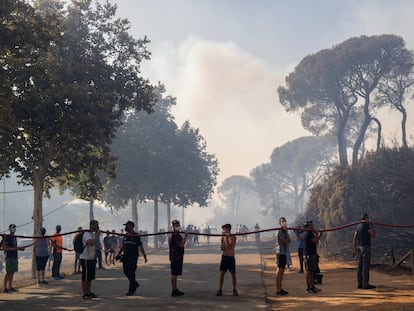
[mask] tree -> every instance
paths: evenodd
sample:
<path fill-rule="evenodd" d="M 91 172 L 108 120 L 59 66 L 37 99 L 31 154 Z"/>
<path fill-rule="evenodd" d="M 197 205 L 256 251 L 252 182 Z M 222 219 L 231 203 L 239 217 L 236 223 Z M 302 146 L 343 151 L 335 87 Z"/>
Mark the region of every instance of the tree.
<path fill-rule="evenodd" d="M 175 104 L 175 99 L 164 95 L 165 89 L 163 85 L 159 85 L 156 89 L 157 101 L 154 111 L 151 115 L 145 115 L 141 112 L 128 114 L 123 125 L 119 129 L 111 147 L 112 153 L 117 159 L 117 165 L 116 178 L 110 180 L 106 187 L 104 198 L 108 206 L 117 209 L 125 207 L 130 201 L 132 204 L 132 220 L 138 224 L 138 203 L 147 200 L 154 200 L 156 210 L 160 194 L 171 188 L 166 185 L 166 178 L 169 174 L 171 168 L 172 150 L 177 128 L 170 108 Z"/>
<path fill-rule="evenodd" d="M 218 189 L 218 193 L 225 197 L 222 199 L 229 205 L 234 216 L 238 214 L 241 193 L 248 190 L 253 191 L 255 190 L 251 179 L 245 176 L 232 176 L 225 179 L 222 183 Z"/>
<path fill-rule="evenodd" d="M 413 96 L 414 84 L 414 73 L 413 69 L 414 63 L 409 64 L 404 64 L 404 66 L 396 66 L 384 79 L 379 82 L 379 91 L 376 97 L 376 101 L 383 106 L 390 106 L 390 108 L 399 111 L 402 115 L 401 128 L 402 146 L 406 148 L 408 147 L 406 130 L 407 114 L 406 107 L 405 109 L 406 97 Z"/>
<path fill-rule="evenodd" d="M 282 208 L 296 215 L 303 211 L 305 196 L 311 188 L 319 182 L 326 172 L 329 172 L 334 151 L 334 147 L 333 138 L 328 136 L 311 136 L 307 137 L 302 137 L 274 149 L 271 155 L 271 162 L 260 166 L 253 170 L 251 174 L 263 204 L 276 213 L 276 215 L 280 215 Z"/>
<path fill-rule="evenodd" d="M 206 144 L 198 130 L 191 127 L 189 122 L 186 122 L 178 129 L 171 112 L 171 108 L 175 103 L 175 99 L 169 96 L 164 96 L 165 88 L 161 85 L 157 88 L 158 98 L 154 113 L 148 116 L 144 116 L 140 113 L 128 115 L 126 122 L 119 130 L 112 146 L 113 153 L 118 159 L 117 177 L 109 182 L 106 190 L 105 199 L 108 205 L 115 208 L 125 207 L 131 200 L 134 221 L 138 221 L 137 203 L 143 201 L 150 200 L 154 201 L 154 232 L 158 232 L 158 206 L 160 202 L 167 204 L 169 216 L 171 203 L 185 207 L 196 202 L 203 207 L 212 193 L 218 171 L 215 157 L 206 152 Z M 157 245 L 157 237 L 155 237 L 155 245 Z"/>
<path fill-rule="evenodd" d="M 103 5 L 96 3 L 94 9 L 90 1 L 73 1 L 65 10 L 59 1 L 37 1 L 35 13 L 49 22 L 47 29 L 56 29 L 60 36 L 54 40 L 48 39 L 47 50 L 35 49 L 31 46 L 16 42 L 13 46 L 19 46 L 19 50 L 13 52 L 22 57 L 20 71 L 10 73 L 9 82 L 1 87 L 10 95 L 5 107 L 9 121 L 1 124 L 0 136 L 2 149 L 0 151 L 2 165 L 18 173 L 21 183 L 34 186 L 34 207 L 33 214 L 35 235 L 42 225 L 42 195 L 58 182 L 79 182 L 81 176 L 87 176 L 87 171 L 92 167 L 107 170 L 110 160 L 109 146 L 117 128 L 121 123 L 124 111 L 129 109 L 153 111 L 153 88 L 140 76 L 139 65 L 143 59 L 150 58 L 146 49 L 147 39 L 139 40 L 133 39 L 128 33 L 128 21 L 115 18 L 116 11 L 115 7 L 107 3 Z M 42 27 L 34 28 L 34 36 L 44 37 L 46 33 Z M 13 60 L 3 59 L 3 68 L 14 66 Z M 99 165 L 91 164 L 94 159 L 104 159 Z M 36 50 L 36 58 L 28 56 Z M 53 15 L 57 19 L 48 19 Z"/>
<path fill-rule="evenodd" d="M 394 35 L 370 36 L 372 37 L 363 36 L 349 39 L 331 49 L 326 49 L 304 58 L 291 74 L 286 79 L 286 87 L 279 87 L 278 91 L 280 102 L 287 111 L 302 111 L 301 118 L 303 127 L 315 135 L 328 134 L 335 134 L 337 140 L 340 165 L 348 166 L 346 137 L 350 119 L 362 112 L 364 117 L 358 128 L 358 134 L 353 142 L 352 155 L 353 165 L 358 161 L 358 154 L 365 138 L 366 131 L 374 117 L 373 113 L 378 106 L 371 98 L 378 88 L 379 83 L 384 79 L 396 68 L 412 64 L 411 53 L 406 49 L 403 39 Z"/>

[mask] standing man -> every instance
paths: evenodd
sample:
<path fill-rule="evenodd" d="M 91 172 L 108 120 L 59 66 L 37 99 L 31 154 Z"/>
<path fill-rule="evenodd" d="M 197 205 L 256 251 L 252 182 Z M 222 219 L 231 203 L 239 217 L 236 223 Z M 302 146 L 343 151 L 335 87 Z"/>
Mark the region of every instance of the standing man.
<path fill-rule="evenodd" d="M 306 273 L 306 282 L 307 286 L 306 293 L 317 293 L 321 291 L 320 289 L 315 287 L 314 278 L 315 273 L 319 272 L 318 263 L 317 246 L 321 237 L 322 231 L 314 232 L 314 226 L 312 220 L 309 220 L 304 223 L 305 234 L 304 237 L 304 248 Z"/>
<path fill-rule="evenodd" d="M 82 290 L 83 294 L 82 298 L 87 299 L 97 298 L 97 295 L 91 292 L 91 282 L 95 279 L 96 263 L 96 246 L 97 242 L 100 238 L 100 233 L 98 221 L 94 220 L 90 220 L 90 230 L 84 232 L 82 238 L 82 242 L 84 247 L 83 251 L 80 256 L 80 262 L 82 270 Z"/>
<path fill-rule="evenodd" d="M 223 231 L 223 235 L 221 239 L 221 250 L 223 251 L 220 266 L 219 290 L 217 292 L 217 296 L 222 296 L 222 289 L 224 281 L 224 276 L 227 271 L 229 271 L 232 277 L 233 293 L 234 296 L 238 296 L 238 293 L 236 287 L 237 282 L 236 273 L 235 254 L 236 236 L 232 235 L 230 231 L 231 231 L 231 224 L 226 224 L 222 226 Z"/>
<path fill-rule="evenodd" d="M 304 238 L 305 232 L 302 230 L 297 230 L 299 231 L 295 231 L 296 239 L 297 239 L 298 253 L 298 257 L 300 265 L 300 268 L 299 273 L 304 273 Z M 303 225 L 302 228 L 300 229 L 303 229 Z"/>
<path fill-rule="evenodd" d="M 129 296 L 133 295 L 136 290 L 139 286 L 139 284 L 136 280 L 136 275 L 137 263 L 140 251 L 144 255 L 145 264 L 147 261 L 147 257 L 142 244 L 140 237 L 134 230 L 135 223 L 131 221 L 127 221 L 124 225 L 126 234 L 123 239 L 122 245 L 116 257 L 118 261 L 121 257 L 121 254 L 123 254 L 122 259 L 123 269 L 124 275 L 128 278 L 129 282 L 129 289 L 126 295 Z"/>
<path fill-rule="evenodd" d="M 358 288 L 367 289 L 375 289 L 376 286 L 369 284 L 369 273 L 371 257 L 371 238 L 375 238 L 376 233 L 372 223 L 370 223 L 368 214 L 364 213 L 361 218 L 362 222 L 357 225 L 354 235 L 353 240 L 353 256 L 357 255 L 358 260 L 357 277 L 358 284 Z"/>
<path fill-rule="evenodd" d="M 79 253 L 75 251 L 75 255 L 74 270 L 74 274 L 78 274 L 81 273 L 79 257 L 80 257 L 80 253 Z M 82 234 L 82 228 L 80 225 L 77 229 L 79 232 L 74 235 L 72 243 L 75 241 L 76 237 L 80 234 Z"/>
<path fill-rule="evenodd" d="M 52 278 L 55 280 L 59 280 L 64 278 L 60 274 L 60 268 L 62 260 L 63 242 L 62 236 L 60 235 L 61 229 L 61 225 L 56 225 L 56 230 L 55 232 L 50 239 L 51 246 L 52 250 L 53 261 L 52 270 Z"/>
<path fill-rule="evenodd" d="M 19 291 L 12 286 L 14 273 L 18 271 L 18 251 L 24 251 L 26 247 L 17 247 L 17 240 L 15 236 L 16 228 L 16 224 L 10 224 L 9 229 L 10 233 L 3 236 L 2 245 L 5 254 L 6 268 L 6 273 L 4 277 L 3 289 L 3 293 L 9 293 L 16 292 Z"/>
<path fill-rule="evenodd" d="M 288 232 L 286 224 L 286 217 L 280 217 L 279 222 L 280 228 L 277 235 L 276 248 L 276 261 L 278 269 L 276 279 L 276 295 L 286 295 L 289 293 L 283 289 L 282 286 L 283 277 L 285 268 L 287 264 L 287 247 L 290 242 L 290 238 Z"/>
<path fill-rule="evenodd" d="M 171 269 L 171 280 L 172 292 L 171 296 L 181 296 L 185 293 L 181 291 L 177 288 L 177 276 L 182 275 L 184 251 L 185 244 L 187 240 L 188 236 L 188 231 L 185 231 L 184 238 L 180 235 L 180 222 L 177 220 L 173 220 L 172 223 L 173 229 L 173 233 L 169 237 L 169 256 L 171 264 L 170 263 Z"/>

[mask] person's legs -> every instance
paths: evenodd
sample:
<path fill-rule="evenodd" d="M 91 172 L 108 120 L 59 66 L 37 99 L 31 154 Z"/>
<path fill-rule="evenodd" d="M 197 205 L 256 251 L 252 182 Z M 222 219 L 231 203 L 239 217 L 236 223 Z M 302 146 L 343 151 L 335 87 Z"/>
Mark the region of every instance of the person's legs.
<path fill-rule="evenodd" d="M 357 277 L 358 287 L 361 288 L 362 288 L 363 284 L 363 272 L 362 274 L 363 268 L 363 248 L 359 247 L 358 246 L 358 250 L 357 261 L 358 259 L 357 268 Z"/>
<path fill-rule="evenodd" d="M 370 248 L 368 247 L 364 247 L 362 258 L 362 267 L 361 271 L 362 277 L 362 286 L 365 287 L 369 286 L 369 271 L 370 267 L 371 255 Z"/>
<path fill-rule="evenodd" d="M 232 277 L 232 281 L 233 289 L 234 291 L 237 287 L 237 280 L 236 273 L 234 272 L 231 273 Z"/>
<path fill-rule="evenodd" d="M 284 271 L 286 269 L 279 267 L 277 272 L 276 281 L 276 289 L 278 293 L 282 288 L 282 284 Z"/>
<path fill-rule="evenodd" d="M 304 261 L 303 252 L 303 248 L 298 248 L 298 256 L 300 265 L 300 269 L 299 273 L 302 273 L 304 270 Z"/>
<path fill-rule="evenodd" d="M 225 273 L 224 271 L 220 271 L 219 280 L 219 289 L 221 292 L 224 282 L 224 277 Z"/>
<path fill-rule="evenodd" d="M 171 275 L 171 283 L 172 289 L 173 291 L 177 290 L 177 276 L 175 275 Z"/>

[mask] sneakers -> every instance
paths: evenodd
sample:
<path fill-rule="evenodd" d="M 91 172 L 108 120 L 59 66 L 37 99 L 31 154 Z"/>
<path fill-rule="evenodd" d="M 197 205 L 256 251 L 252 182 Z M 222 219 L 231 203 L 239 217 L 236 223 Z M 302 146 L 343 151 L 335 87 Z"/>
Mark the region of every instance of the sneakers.
<path fill-rule="evenodd" d="M 171 296 L 176 297 L 176 296 L 180 296 L 184 295 L 184 292 L 179 291 L 181 290 L 175 289 L 177 290 L 173 290 Z"/>
<path fill-rule="evenodd" d="M 361 288 L 364 289 L 375 289 L 376 287 L 376 286 L 369 284 L 365 285 Z"/>
<path fill-rule="evenodd" d="M 238 291 L 235 289 L 233 289 L 233 296 L 238 296 Z"/>
<path fill-rule="evenodd" d="M 43 284 L 47 284 L 49 283 L 45 280 L 44 280 L 39 283 Z"/>
<path fill-rule="evenodd" d="M 216 296 L 222 296 L 222 291 L 223 290 L 219 289 L 216 294 Z"/>
<path fill-rule="evenodd" d="M 285 289 L 280 289 L 282 290 L 276 292 L 276 295 L 279 295 L 283 296 L 288 294 L 288 291 L 283 290 Z"/>
<path fill-rule="evenodd" d="M 306 289 L 306 293 L 312 293 L 316 294 L 322 291 L 321 289 L 314 287 Z"/>
<path fill-rule="evenodd" d="M 4 288 L 2 292 L 5 293 L 11 293 L 11 290 L 6 288 L 5 290 Z"/>
<path fill-rule="evenodd" d="M 98 296 L 92 292 L 91 293 L 83 294 L 82 298 L 84 299 L 88 299 L 97 298 Z"/>
<path fill-rule="evenodd" d="M 8 289 L 12 292 L 18 292 L 18 289 L 12 287 L 13 288 Z"/>

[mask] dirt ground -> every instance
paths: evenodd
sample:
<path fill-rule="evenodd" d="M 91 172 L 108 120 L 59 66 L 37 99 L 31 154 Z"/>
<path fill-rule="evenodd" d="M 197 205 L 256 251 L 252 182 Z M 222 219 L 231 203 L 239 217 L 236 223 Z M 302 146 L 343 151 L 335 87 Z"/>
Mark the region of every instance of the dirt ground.
<path fill-rule="evenodd" d="M 259 249 L 253 242 L 238 243 L 236 256 L 239 297 L 231 296 L 231 277 L 226 275 L 222 298 L 215 296 L 218 283 L 218 264 L 221 256 L 218 243 L 203 244 L 198 247 L 186 248 L 183 277 L 179 279 L 179 288 L 186 293 L 184 297 L 170 297 L 168 250 L 147 250 L 149 262 L 145 264 L 140 260 L 136 278 L 142 284 L 135 296 L 126 297 L 127 283 L 119 263 L 115 266 L 105 266 L 106 270 L 97 270 L 97 279 L 93 282 L 92 289 L 99 295 L 98 299 L 85 301 L 81 299 L 79 275 L 72 275 L 72 254 L 64 254 L 64 262 L 63 271 L 66 275 L 64 280 L 58 281 L 50 280 L 49 285 L 38 287 L 28 273 L 29 260 L 21 260 L 21 271 L 16 274 L 15 286 L 19 288 L 19 292 L 11 294 L 0 294 L 0 310 L 103 310 L 108 311 L 139 307 L 142 310 L 288 310 L 316 310 L 321 311 L 332 310 L 341 311 L 372 310 L 379 311 L 414 310 L 414 276 L 407 271 L 394 271 L 384 273 L 383 269 L 375 268 L 371 270 L 371 283 L 378 287 L 374 290 L 364 290 L 356 288 L 355 262 L 345 263 L 321 258 L 320 266 L 324 281 L 319 286 L 323 291 L 318 294 L 305 294 L 305 275 L 298 273 L 297 257 L 293 254 L 293 267 L 285 275 L 283 288 L 289 291 L 289 295 L 281 297 L 275 295 L 275 256 L 272 249 L 263 246 Z M 49 279 L 50 271 L 46 271 Z"/>

